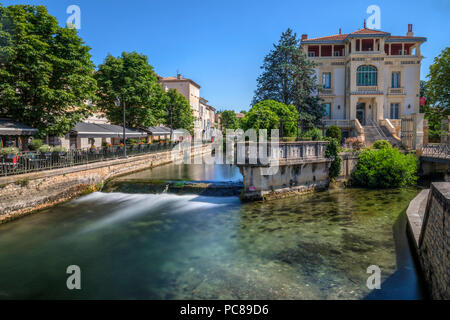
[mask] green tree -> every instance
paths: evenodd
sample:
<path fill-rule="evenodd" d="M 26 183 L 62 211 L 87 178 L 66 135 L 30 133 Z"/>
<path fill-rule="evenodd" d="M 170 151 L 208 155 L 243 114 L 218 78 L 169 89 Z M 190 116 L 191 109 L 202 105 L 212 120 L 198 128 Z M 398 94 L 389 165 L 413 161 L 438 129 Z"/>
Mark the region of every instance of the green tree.
<path fill-rule="evenodd" d="M 340 173 L 341 169 L 342 158 L 339 156 L 340 144 L 340 140 L 334 139 L 336 138 L 331 138 L 327 147 L 325 151 L 325 157 L 332 160 L 329 170 L 329 175 L 330 179 L 334 179 L 338 177 Z"/>
<path fill-rule="evenodd" d="M 415 184 L 417 180 L 417 176 L 418 160 L 414 154 L 405 155 L 395 148 L 390 148 L 376 149 L 370 148 L 362 151 L 359 155 L 357 166 L 352 174 L 352 178 L 356 185 L 372 188 L 386 188 L 401 187 Z"/>
<path fill-rule="evenodd" d="M 225 110 L 220 113 L 221 122 L 223 129 L 238 129 L 239 127 L 239 121 L 234 111 L 230 110 Z"/>
<path fill-rule="evenodd" d="M 175 89 L 169 89 L 165 96 L 167 96 L 166 103 L 166 110 L 167 110 L 164 122 L 165 125 L 169 127 L 172 125 L 172 128 L 177 129 L 182 128 L 187 130 L 193 134 L 194 122 L 194 118 L 192 109 L 189 104 L 188 100 Z"/>
<path fill-rule="evenodd" d="M 326 137 L 333 138 L 337 140 L 339 142 L 341 142 L 341 131 L 339 127 L 335 125 L 331 125 L 333 126 L 328 127 L 326 131 Z"/>
<path fill-rule="evenodd" d="M 255 129 L 265 129 L 269 130 L 274 129 L 278 129 L 283 122 L 283 136 L 293 136 L 296 134 L 297 120 L 299 116 L 295 106 L 281 103 L 274 100 L 265 100 L 254 105 L 242 120 L 243 128 L 248 129 L 252 128 Z M 267 115 L 267 119 L 265 119 L 264 110 L 271 110 Z M 262 125 L 267 122 L 268 128 Z M 257 120 L 256 116 L 263 118 Z"/>
<path fill-rule="evenodd" d="M 108 55 L 103 63 L 99 66 L 98 71 L 95 75 L 98 85 L 98 95 L 99 99 L 97 103 L 98 107 L 105 113 L 109 121 L 116 124 L 122 124 L 123 120 L 123 104 L 125 104 L 126 114 L 126 125 L 130 127 L 148 127 L 165 122 L 166 112 L 167 97 L 162 87 L 159 83 L 151 65 L 148 62 L 147 56 L 133 52 L 129 53 L 123 52 L 121 56 L 115 57 Z M 121 100 L 121 105 L 117 107 L 114 103 L 117 97 Z"/>
<path fill-rule="evenodd" d="M 428 80 L 426 85 L 427 91 L 426 91 L 429 102 L 429 104 L 435 106 L 439 106 L 445 109 L 450 109 L 450 47 L 446 47 L 439 56 L 435 57 L 434 62 L 430 67 L 428 76 L 429 80 Z"/>
<path fill-rule="evenodd" d="M 254 105 L 248 112 L 245 117 L 245 125 L 244 130 L 253 129 L 257 130 L 262 129 L 268 129 L 268 135 L 270 135 L 270 129 L 278 129 L 280 121 L 279 117 L 267 101 L 263 101 Z M 270 100 L 274 102 L 276 101 Z"/>
<path fill-rule="evenodd" d="M 425 117 L 428 121 L 429 131 L 428 131 L 430 141 L 437 142 L 440 140 L 441 134 L 441 121 L 450 115 L 450 51 L 450 47 L 446 47 L 434 60 L 434 62 L 430 67 L 428 77 L 429 81 L 421 81 L 420 91 L 420 95 L 426 99 L 426 104 L 423 108 L 425 115 Z"/>
<path fill-rule="evenodd" d="M 324 113 L 323 107 L 319 104 L 319 100 L 318 96 L 314 94 L 318 88 L 314 68 L 315 64 L 307 58 L 300 48 L 300 42 L 296 35 L 291 29 L 287 29 L 287 31 L 283 32 L 279 41 L 265 58 L 261 68 L 263 71 L 257 80 L 257 86 L 252 103 L 253 105 L 261 101 L 268 100 L 274 100 L 289 105 L 294 104 L 299 112 L 305 112 L 313 116 L 315 120 L 321 118 Z"/>
<path fill-rule="evenodd" d="M 76 123 L 86 118 L 92 111 L 94 107 L 88 102 L 95 100 L 96 82 L 93 76 L 94 68 L 89 50 L 75 30 L 60 27 L 55 17 L 51 16 L 44 6 L 16 5 L 6 7 L 0 6 L 0 114 L 15 119 L 38 129 L 41 136 L 47 135 L 54 135 L 61 136 L 71 129 Z"/>

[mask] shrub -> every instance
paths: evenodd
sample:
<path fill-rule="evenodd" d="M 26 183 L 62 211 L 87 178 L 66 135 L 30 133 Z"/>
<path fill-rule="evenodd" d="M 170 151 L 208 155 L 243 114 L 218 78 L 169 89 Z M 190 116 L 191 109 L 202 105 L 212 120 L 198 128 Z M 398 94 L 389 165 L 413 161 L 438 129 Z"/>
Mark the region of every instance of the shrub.
<path fill-rule="evenodd" d="M 53 149 L 54 152 L 66 152 L 66 148 L 65 148 L 61 146 L 55 146 Z"/>
<path fill-rule="evenodd" d="M 384 149 L 391 148 L 392 146 L 388 141 L 383 139 L 384 140 L 379 140 L 374 143 L 372 147 L 375 149 Z"/>
<path fill-rule="evenodd" d="M 45 153 L 50 152 L 52 151 L 52 147 L 46 144 L 44 144 L 38 149 L 41 153 Z"/>
<path fill-rule="evenodd" d="M 345 145 L 349 148 L 353 149 L 358 150 L 362 149 L 365 146 L 361 139 L 357 137 L 350 137 L 345 140 Z"/>
<path fill-rule="evenodd" d="M 326 131 L 326 137 L 332 138 L 336 139 L 340 144 L 341 141 L 341 137 L 342 137 L 340 128 L 338 126 L 334 125 L 331 125 Z"/>
<path fill-rule="evenodd" d="M 331 138 L 327 147 L 325 151 L 325 157 L 333 160 L 331 164 L 329 169 L 329 173 L 330 179 L 333 179 L 339 176 L 341 168 L 341 164 L 342 160 L 340 156 L 339 155 L 340 148 L 340 144 L 338 140 L 334 138 Z"/>
<path fill-rule="evenodd" d="M 302 133 L 301 136 L 304 137 L 308 137 L 312 139 L 314 141 L 321 140 L 323 137 L 321 130 L 317 128 L 314 128 Z"/>
<path fill-rule="evenodd" d="M 39 149 L 43 144 L 42 140 L 40 139 L 34 139 L 30 142 L 29 146 L 28 146 L 30 150 L 35 151 Z"/>
<path fill-rule="evenodd" d="M 11 154 L 16 154 L 16 156 L 19 152 L 19 149 L 15 147 L 7 147 L 5 148 L 1 148 L 0 150 L 0 154 L 4 155 Z"/>
<path fill-rule="evenodd" d="M 408 185 L 413 185 L 417 180 L 417 175 L 418 161 L 414 154 L 403 155 L 398 149 L 392 148 L 386 148 L 384 149 L 366 149 L 361 152 L 359 156 L 359 160 L 355 170 L 352 175 L 354 182 L 358 185 L 373 188 L 385 188 L 400 187 Z"/>

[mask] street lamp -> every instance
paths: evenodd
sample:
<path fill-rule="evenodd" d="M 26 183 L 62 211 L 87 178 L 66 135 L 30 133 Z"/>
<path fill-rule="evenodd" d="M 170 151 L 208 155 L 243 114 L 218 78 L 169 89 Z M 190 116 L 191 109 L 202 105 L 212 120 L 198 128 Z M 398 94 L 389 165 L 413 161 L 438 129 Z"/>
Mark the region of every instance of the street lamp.
<path fill-rule="evenodd" d="M 173 106 L 168 104 L 166 110 L 167 114 L 169 115 L 170 112 L 170 139 L 172 142 L 173 138 L 173 122 L 172 118 L 173 114 Z M 165 84 L 164 89 L 164 91 L 167 93 L 169 90 L 167 86 Z"/>
<path fill-rule="evenodd" d="M 125 102 L 123 102 L 123 135 L 124 153 L 124 158 L 127 158 L 126 149 L 126 137 L 125 120 Z M 119 107 L 121 103 L 121 101 L 119 97 L 116 97 L 114 103 L 116 107 Z"/>

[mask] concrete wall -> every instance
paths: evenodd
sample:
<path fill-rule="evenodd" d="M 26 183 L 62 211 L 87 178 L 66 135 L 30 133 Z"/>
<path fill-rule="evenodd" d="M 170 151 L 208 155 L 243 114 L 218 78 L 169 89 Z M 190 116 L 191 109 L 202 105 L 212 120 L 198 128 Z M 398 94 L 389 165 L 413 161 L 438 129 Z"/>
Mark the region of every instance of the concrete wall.
<path fill-rule="evenodd" d="M 0 178 L 0 223 L 10 220 L 31 212 L 35 210 L 45 208 L 57 203 L 65 201 L 99 185 L 100 185 L 107 179 L 111 177 L 136 171 L 172 162 L 171 151 L 131 157 L 126 159 L 120 159 L 93 163 L 71 167 L 37 172 Z M 211 145 L 206 145 L 194 147 L 191 154 L 192 156 L 211 152 Z M 177 159 L 182 159 L 183 153 L 181 152 L 177 154 Z"/>
<path fill-rule="evenodd" d="M 243 178 L 244 186 L 242 197 L 243 200 L 269 200 L 288 196 L 318 189 L 323 189 L 327 187 L 329 182 L 328 171 L 329 161 L 324 159 L 308 163 L 283 165 L 279 167 L 277 172 L 272 175 L 262 175 L 262 167 L 258 166 L 239 166 Z"/>
<path fill-rule="evenodd" d="M 430 294 L 433 299 L 439 299 L 450 300 L 450 245 L 449 241 L 450 237 L 450 183 L 446 182 L 433 182 L 429 191 L 423 190 L 410 204 L 407 211 L 408 225 L 419 260 Z"/>
<path fill-rule="evenodd" d="M 346 181 L 350 179 L 351 177 L 352 172 L 354 171 L 356 166 L 358 162 L 358 154 L 354 153 L 341 153 L 340 155 L 342 159 L 341 166 L 341 171 L 339 176 L 336 180 L 342 181 Z"/>

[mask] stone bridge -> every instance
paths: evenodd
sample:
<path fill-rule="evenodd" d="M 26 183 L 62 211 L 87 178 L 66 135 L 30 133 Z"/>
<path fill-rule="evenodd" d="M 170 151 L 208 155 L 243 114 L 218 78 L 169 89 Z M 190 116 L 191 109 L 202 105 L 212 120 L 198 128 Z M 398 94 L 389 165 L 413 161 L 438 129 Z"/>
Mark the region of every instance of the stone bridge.
<path fill-rule="evenodd" d="M 259 200 L 279 198 L 294 194 L 310 191 L 317 189 L 323 189 L 327 187 L 329 182 L 328 170 L 331 160 L 325 157 L 325 152 L 328 142 L 324 141 L 302 141 L 298 142 L 281 142 L 275 147 L 268 148 L 268 160 L 264 163 L 258 161 L 252 164 L 248 159 L 248 155 L 245 164 L 237 164 L 243 176 L 244 189 L 242 195 L 242 200 Z"/>

